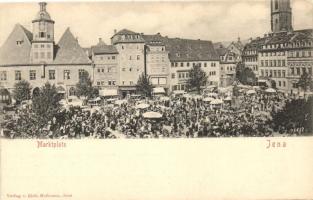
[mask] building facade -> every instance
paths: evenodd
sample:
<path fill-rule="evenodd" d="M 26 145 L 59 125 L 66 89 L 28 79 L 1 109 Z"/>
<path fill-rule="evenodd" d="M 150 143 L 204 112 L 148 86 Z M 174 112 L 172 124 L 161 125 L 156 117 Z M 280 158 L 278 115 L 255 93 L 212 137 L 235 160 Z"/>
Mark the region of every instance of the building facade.
<path fill-rule="evenodd" d="M 253 69 L 259 81 L 263 81 L 270 82 L 269 86 L 274 87 L 285 92 L 289 92 L 298 91 L 298 87 L 297 84 L 302 74 L 307 73 L 313 77 L 312 70 L 313 64 L 312 59 L 313 29 L 293 30 L 292 25 L 291 16 L 292 14 L 289 0 L 271 0 L 271 21 L 272 33 L 266 34 L 261 38 L 259 37 L 246 44 L 243 53 L 243 61 L 245 66 Z"/>
<path fill-rule="evenodd" d="M 58 43 L 55 43 L 54 38 L 54 23 L 46 9 L 46 3 L 39 3 L 40 9 L 32 23 L 33 23 L 33 32 L 31 32 L 21 25 L 17 24 L 5 42 L 0 49 L 0 86 L 12 93 L 15 83 L 21 80 L 27 80 L 31 85 L 34 94 L 47 82 L 55 84 L 59 92 L 65 95 L 64 97 L 75 96 L 75 86 L 83 76 L 89 75 L 92 79 L 93 69 L 90 60 L 78 43 L 77 39 L 74 37 L 69 28 L 64 33 Z"/>
<path fill-rule="evenodd" d="M 91 59 L 93 60 L 94 68 L 93 77 L 94 75 L 94 85 L 98 87 L 101 90 L 106 88 L 113 89 L 117 89 L 117 88 L 119 84 L 119 73 L 118 62 L 119 56 L 117 49 L 112 45 L 107 45 L 103 42 L 101 38 L 100 37 L 98 45 L 92 46 L 91 49 Z"/>
<path fill-rule="evenodd" d="M 140 75 L 145 73 L 144 50 L 145 52 L 145 42 L 141 34 L 125 29 L 117 32 L 112 36 L 111 41 L 112 45 L 114 45 L 119 54 L 118 71 L 119 76 L 118 77 L 118 83 L 120 92 L 123 97 L 125 97 L 129 94 L 136 93 L 136 85 Z"/>

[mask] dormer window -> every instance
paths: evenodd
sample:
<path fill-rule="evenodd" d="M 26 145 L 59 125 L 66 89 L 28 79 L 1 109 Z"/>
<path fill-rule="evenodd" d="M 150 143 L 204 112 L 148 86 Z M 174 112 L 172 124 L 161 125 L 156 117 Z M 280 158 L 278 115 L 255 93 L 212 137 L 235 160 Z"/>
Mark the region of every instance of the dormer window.
<path fill-rule="evenodd" d="M 17 42 L 16 40 L 16 44 L 19 46 L 22 45 L 23 41 L 24 40 L 19 40 Z"/>

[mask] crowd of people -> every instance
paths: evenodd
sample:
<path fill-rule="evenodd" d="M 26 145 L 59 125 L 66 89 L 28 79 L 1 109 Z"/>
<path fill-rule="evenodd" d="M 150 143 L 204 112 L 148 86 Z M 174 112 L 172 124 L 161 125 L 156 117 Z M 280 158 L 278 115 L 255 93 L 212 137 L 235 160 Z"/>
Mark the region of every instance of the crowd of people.
<path fill-rule="evenodd" d="M 138 101 L 130 100 L 124 102 L 120 104 L 107 104 L 89 109 L 77 107 L 71 107 L 67 109 L 62 109 L 53 119 L 43 126 L 39 125 L 30 108 L 24 108 L 16 111 L 16 114 L 6 123 L 6 136 L 13 138 L 15 137 L 28 138 L 185 138 L 208 137 L 266 136 L 273 136 L 275 133 L 271 121 L 271 112 L 275 112 L 282 108 L 287 101 L 291 98 L 281 93 L 273 93 L 269 94 L 258 90 L 255 94 L 244 94 L 229 101 L 223 96 L 216 96 L 215 98 L 225 99 L 222 104 L 213 106 L 202 98 L 196 98 L 181 96 L 171 97 L 168 99 L 158 99 Z M 144 117 L 144 113 L 149 111 L 160 113 L 162 117 L 152 118 Z M 136 105 L 143 103 L 149 105 L 144 108 L 138 108 Z"/>

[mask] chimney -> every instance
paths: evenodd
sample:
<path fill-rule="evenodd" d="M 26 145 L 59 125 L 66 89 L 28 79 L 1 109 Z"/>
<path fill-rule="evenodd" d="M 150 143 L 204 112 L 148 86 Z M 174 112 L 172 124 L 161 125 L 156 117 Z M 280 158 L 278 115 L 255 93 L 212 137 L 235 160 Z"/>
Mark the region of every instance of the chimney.
<path fill-rule="evenodd" d="M 114 34 L 118 33 L 117 32 L 116 28 L 115 30 L 114 28 Z"/>
<path fill-rule="evenodd" d="M 240 42 L 240 37 L 238 37 L 238 42 Z"/>
<path fill-rule="evenodd" d="M 47 3 L 45 2 L 39 2 L 40 7 L 40 11 L 46 11 L 46 7 Z"/>
<path fill-rule="evenodd" d="M 157 34 L 158 35 L 160 35 L 159 31 Z"/>
<path fill-rule="evenodd" d="M 102 38 L 99 38 L 99 43 L 102 43 Z"/>

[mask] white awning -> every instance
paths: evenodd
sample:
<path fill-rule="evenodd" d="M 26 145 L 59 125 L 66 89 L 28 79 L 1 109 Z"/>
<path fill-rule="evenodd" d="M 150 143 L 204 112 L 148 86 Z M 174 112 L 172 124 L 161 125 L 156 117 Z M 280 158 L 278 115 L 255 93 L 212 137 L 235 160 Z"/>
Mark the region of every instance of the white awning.
<path fill-rule="evenodd" d="M 109 96 L 118 96 L 118 92 L 117 89 L 102 89 L 104 90 L 100 90 L 99 93 L 100 96 L 108 97 Z"/>
<path fill-rule="evenodd" d="M 165 92 L 164 88 L 162 87 L 155 87 L 157 88 L 153 88 L 153 93 L 156 94 L 164 94 Z"/>

